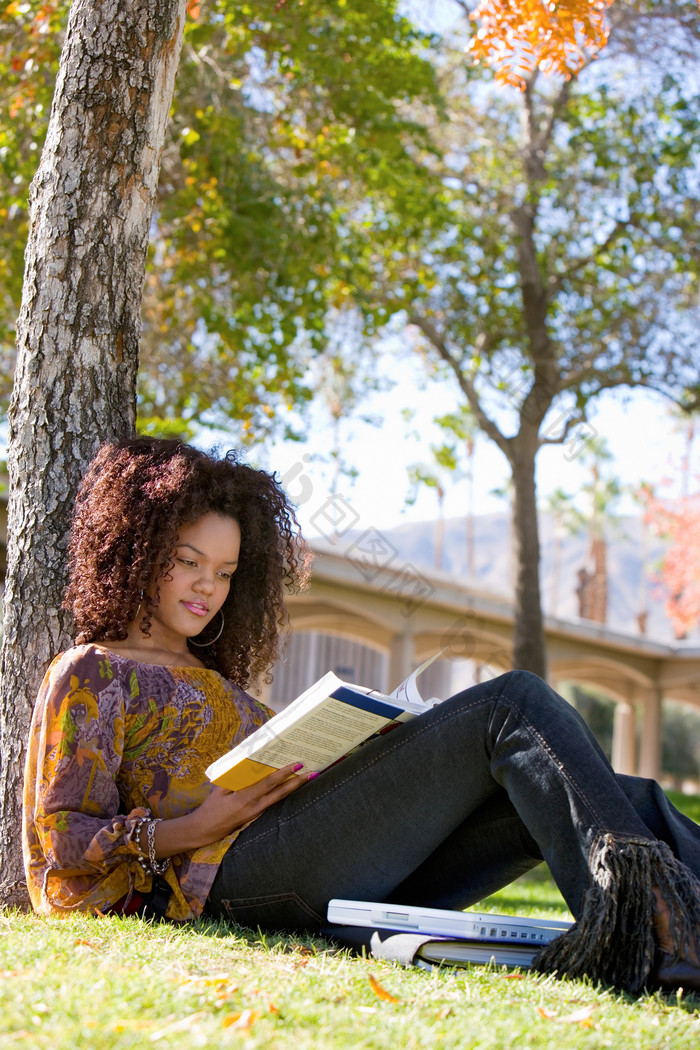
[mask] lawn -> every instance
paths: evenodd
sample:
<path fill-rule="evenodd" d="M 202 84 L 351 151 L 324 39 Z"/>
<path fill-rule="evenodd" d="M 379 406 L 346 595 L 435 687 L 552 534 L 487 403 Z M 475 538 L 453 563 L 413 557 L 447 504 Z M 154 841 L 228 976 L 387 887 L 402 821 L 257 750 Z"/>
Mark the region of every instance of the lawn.
<path fill-rule="evenodd" d="M 182 927 L 144 924 L 138 920 L 79 916 L 58 920 L 0 912 L 0 1046 L 68 1050 L 75 1048 L 196 1047 L 304 1048 L 458 1048 L 588 1048 L 696 1050 L 700 1043 L 700 999 L 644 995 L 638 999 L 591 985 L 487 967 L 425 971 L 354 957 L 317 939 L 277 937 L 211 923 Z M 482 903 L 479 909 L 568 918 L 564 903 L 543 867 Z M 700 800 L 681 800 L 685 812 L 698 813 Z"/>

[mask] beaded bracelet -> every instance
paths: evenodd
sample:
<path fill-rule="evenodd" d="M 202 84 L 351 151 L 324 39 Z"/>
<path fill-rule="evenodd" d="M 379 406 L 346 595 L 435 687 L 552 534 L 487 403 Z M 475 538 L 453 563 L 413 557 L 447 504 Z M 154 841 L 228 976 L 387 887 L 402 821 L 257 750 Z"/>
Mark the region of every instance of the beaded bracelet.
<path fill-rule="evenodd" d="M 147 871 L 147 856 L 143 851 L 141 840 L 141 833 L 144 823 L 149 819 L 148 815 L 137 818 L 132 829 L 131 838 L 135 843 L 137 850 L 138 860 L 142 867 Z"/>
<path fill-rule="evenodd" d="M 168 856 L 159 861 L 157 860 L 155 852 L 155 835 L 156 825 L 163 818 L 153 818 L 148 825 L 147 832 L 148 854 L 149 863 L 151 871 L 155 875 L 163 874 L 168 868 L 170 862 Z"/>
<path fill-rule="evenodd" d="M 155 827 L 161 818 L 153 818 L 149 813 L 145 816 L 140 817 L 134 826 L 132 835 L 137 847 L 139 862 L 146 873 L 154 875 L 163 874 L 169 866 L 169 858 L 158 861 L 155 854 Z M 141 841 L 141 832 L 145 823 L 147 827 L 147 854 L 144 850 Z"/>

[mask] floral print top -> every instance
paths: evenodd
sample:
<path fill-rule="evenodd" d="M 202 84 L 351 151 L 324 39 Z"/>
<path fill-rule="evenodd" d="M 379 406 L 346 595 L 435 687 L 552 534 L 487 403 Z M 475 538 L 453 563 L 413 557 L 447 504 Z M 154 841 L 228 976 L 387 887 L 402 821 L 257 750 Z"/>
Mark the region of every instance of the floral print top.
<path fill-rule="evenodd" d="M 24 786 L 23 852 L 28 886 L 34 910 L 46 914 L 75 910 L 106 911 L 135 892 L 144 893 L 151 889 L 152 877 L 141 868 L 132 831 L 146 811 L 165 819 L 184 815 L 199 805 L 213 788 L 204 773 L 207 766 L 265 722 L 273 712 L 213 670 L 189 666 L 173 667 L 141 663 L 112 652 L 97 644 L 79 645 L 58 656 L 47 671 L 35 708 L 29 737 Z M 239 831 L 235 831 L 219 842 L 172 856 L 165 877 L 173 891 L 166 916 L 177 921 L 200 915 L 222 858 Z"/>

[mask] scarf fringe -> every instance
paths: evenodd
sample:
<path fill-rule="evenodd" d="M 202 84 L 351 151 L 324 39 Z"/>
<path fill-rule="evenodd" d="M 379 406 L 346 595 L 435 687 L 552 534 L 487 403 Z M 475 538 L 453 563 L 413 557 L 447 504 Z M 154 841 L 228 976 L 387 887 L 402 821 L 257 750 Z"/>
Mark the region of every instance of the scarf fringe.
<path fill-rule="evenodd" d="M 654 889 L 658 889 L 670 912 L 669 932 L 675 959 L 691 957 L 700 950 L 700 883 L 690 870 L 677 859 L 665 843 L 606 835 L 592 857 L 591 870 L 593 885 L 586 893 L 581 916 L 571 928 L 544 948 L 533 961 L 533 969 L 574 978 L 586 976 L 594 981 L 624 989 L 634 995 L 639 994 L 646 984 L 652 969 L 657 948 L 654 932 L 654 921 L 657 905 Z"/>

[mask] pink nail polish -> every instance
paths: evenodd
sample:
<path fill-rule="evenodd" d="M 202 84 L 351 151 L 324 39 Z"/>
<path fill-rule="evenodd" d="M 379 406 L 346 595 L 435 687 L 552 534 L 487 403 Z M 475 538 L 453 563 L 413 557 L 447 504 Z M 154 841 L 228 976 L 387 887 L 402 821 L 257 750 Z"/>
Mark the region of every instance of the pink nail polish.
<path fill-rule="evenodd" d="M 303 768 L 304 764 L 302 763 L 298 763 L 293 766 L 293 772 L 297 772 Z"/>
<path fill-rule="evenodd" d="M 307 777 L 307 781 L 313 780 L 319 776 L 319 771 L 314 771 L 316 772 L 311 772 Z"/>

